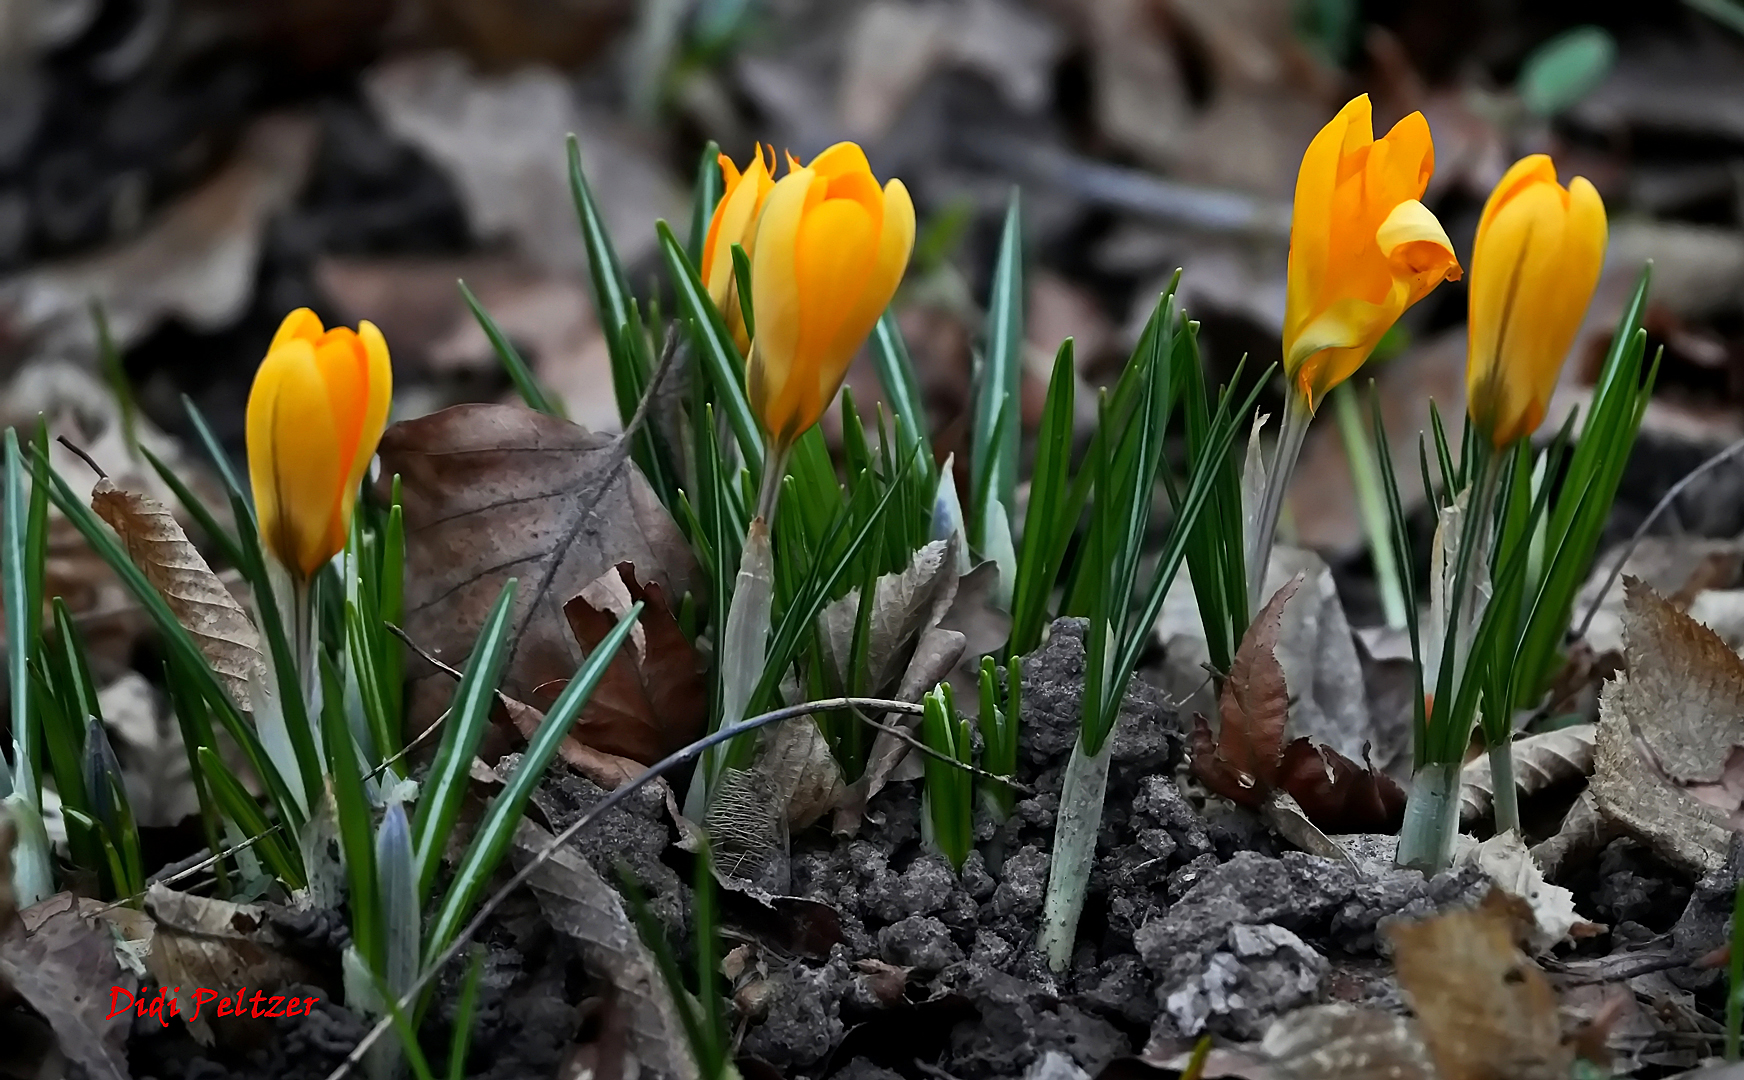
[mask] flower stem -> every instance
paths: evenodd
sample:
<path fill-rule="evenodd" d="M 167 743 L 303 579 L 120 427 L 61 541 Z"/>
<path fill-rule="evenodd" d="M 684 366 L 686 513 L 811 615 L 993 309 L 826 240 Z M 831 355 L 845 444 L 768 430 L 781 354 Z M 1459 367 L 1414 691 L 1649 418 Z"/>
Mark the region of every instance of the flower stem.
<path fill-rule="evenodd" d="M 1280 517 L 1284 498 L 1313 413 L 1306 401 L 1293 386 L 1289 393 L 1279 439 L 1266 480 L 1266 487 L 1248 538 L 1247 564 L 1249 611 L 1259 611 L 1277 523 Z"/>
<path fill-rule="evenodd" d="M 1395 862 L 1400 866 L 1421 870 L 1426 876 L 1445 870 L 1451 863 L 1457 839 L 1457 798 L 1460 769 L 1458 763 L 1429 763 L 1420 768 L 1414 777 L 1408 799 Z"/>
<path fill-rule="evenodd" d="M 1334 403 L 1336 420 L 1346 451 L 1360 515 L 1367 537 L 1385 619 L 1389 628 L 1405 629 L 1408 617 L 1396 559 L 1390 536 L 1390 524 L 1373 450 L 1364 426 L 1355 390 L 1347 383 L 1335 388 L 1330 395 Z"/>
<path fill-rule="evenodd" d="M 1082 738 L 1076 741 L 1064 774 L 1041 931 L 1038 944 L 1052 971 L 1063 972 L 1069 962 L 1087 892 L 1102 817 L 1113 739 L 1106 739 L 1100 751 L 1093 755 L 1085 753 Z"/>
<path fill-rule="evenodd" d="M 1503 739 L 1493 744 L 1488 750 L 1492 776 L 1495 826 L 1497 834 L 1509 831 L 1520 832 L 1521 827 L 1511 739 Z"/>

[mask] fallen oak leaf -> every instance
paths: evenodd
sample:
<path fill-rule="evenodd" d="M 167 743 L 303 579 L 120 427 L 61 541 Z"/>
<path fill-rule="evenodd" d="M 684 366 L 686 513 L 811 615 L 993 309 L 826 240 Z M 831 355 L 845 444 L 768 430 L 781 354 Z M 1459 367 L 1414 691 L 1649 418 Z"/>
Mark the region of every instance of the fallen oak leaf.
<path fill-rule="evenodd" d="M 467 655 L 504 581 L 513 575 L 522 581 L 511 614 L 513 640 L 501 690 L 524 702 L 537 686 L 571 676 L 584 660 L 562 606 L 619 562 L 631 562 L 669 598 L 695 591 L 696 562 L 681 532 L 629 458 L 626 441 L 591 433 L 565 420 L 515 406 L 467 404 L 394 425 L 385 432 L 380 449 L 384 487 L 400 475 L 406 531 L 406 630 L 442 661 Z M 440 713 L 449 696 L 436 671 L 424 670 L 410 678 L 408 725 L 420 731 Z"/>
<path fill-rule="evenodd" d="M 242 607 L 190 541 L 169 508 L 151 496 L 119 489 L 104 475 L 92 488 L 90 506 L 116 533 L 131 560 L 163 598 L 180 624 L 187 630 L 234 703 L 243 710 L 252 710 L 252 691 L 264 668 L 258 632 Z"/>
<path fill-rule="evenodd" d="M 1602 816 L 1673 863 L 1706 871 L 1722 864 L 1730 833 L 1744 826 L 1737 813 L 1744 800 L 1744 759 L 1737 748 L 1744 744 L 1744 663 L 1717 634 L 1676 608 L 1637 578 L 1625 576 L 1624 648 L 1627 672 L 1606 685 L 1601 696 L 1591 793 Z M 1715 762 L 1724 762 L 1718 776 L 1711 775 Z"/>
<path fill-rule="evenodd" d="M 132 1017 L 128 1010 L 111 1016 L 111 996 L 119 990 L 131 998 L 138 982 L 118 961 L 115 938 L 107 926 L 81 912 L 76 897 L 62 892 L 21 913 L 21 921 L 0 939 L 0 989 L 11 989 L 48 1022 L 63 1054 L 93 1080 L 129 1080 L 126 1045 Z"/>

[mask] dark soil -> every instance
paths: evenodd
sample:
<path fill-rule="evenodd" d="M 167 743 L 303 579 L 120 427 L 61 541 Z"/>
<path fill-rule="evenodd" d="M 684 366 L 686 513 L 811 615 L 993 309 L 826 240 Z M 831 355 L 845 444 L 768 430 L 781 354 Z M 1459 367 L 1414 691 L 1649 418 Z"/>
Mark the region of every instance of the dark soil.
<path fill-rule="evenodd" d="M 1198 796 L 1182 779 L 1180 721 L 1150 686 L 1135 681 L 1117 727 L 1105 821 L 1077 950 L 1068 971 L 1055 977 L 1032 947 L 1041 916 L 1060 775 L 1073 738 L 1084 654 L 1080 624 L 1063 620 L 1025 666 L 1022 780 L 1034 790 L 1003 827 L 983 823 L 979 846 L 959 874 L 920 844 L 918 790 L 898 783 L 877 797 L 860 836 L 840 839 L 817 830 L 794 840 L 792 891 L 812 904 L 768 910 L 726 898 L 725 948 L 744 945 L 733 990 L 743 1055 L 791 1077 L 1076 1077 L 1148 1048 L 1168 1053 L 1209 1032 L 1223 1041 L 1257 1040 L 1272 1020 L 1305 1004 L 1347 1002 L 1403 1009 L 1380 932 L 1388 922 L 1476 901 L 1488 887 L 1474 868 L 1430 878 L 1390 866 L 1389 837 L 1344 837 L 1360 869 L 1282 848 L 1250 814 Z M 465 1075 L 476 1078 L 550 1077 L 576 1046 L 598 1039 L 604 973 L 586 970 L 570 941 L 550 929 L 528 897 L 519 897 L 495 919 L 486 938 L 482 1006 Z M 1690 955 L 1719 943 L 1730 912 L 1730 878 L 1722 874 L 1696 888 L 1629 841 L 1616 841 L 1573 882 L 1580 912 L 1612 927 L 1611 937 L 1588 943 L 1592 954 L 1669 935 Z M 308 1018 L 280 1021 L 250 1049 L 199 1050 L 177 1029 L 137 1028 L 131 1059 L 137 1076 L 297 1080 L 323 1077 L 355 1045 L 366 1025 L 330 1000 Z M 576 846 L 609 881 L 620 864 L 633 869 L 678 949 L 688 949 L 689 875 L 661 794 L 651 789 L 579 836 Z M 535 803 L 555 829 L 572 821 L 603 794 L 584 779 L 553 773 Z M 423 1030 L 425 1047 L 447 1047 L 458 970 L 448 972 Z M 1678 972 L 1685 990 L 1715 992 L 1716 973 Z"/>

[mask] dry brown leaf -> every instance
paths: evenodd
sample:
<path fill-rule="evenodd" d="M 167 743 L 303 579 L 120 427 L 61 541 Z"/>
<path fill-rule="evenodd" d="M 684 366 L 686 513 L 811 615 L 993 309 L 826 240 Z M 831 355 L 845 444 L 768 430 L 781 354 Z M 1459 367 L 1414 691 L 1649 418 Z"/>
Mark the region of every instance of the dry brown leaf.
<path fill-rule="evenodd" d="M 572 739 L 604 753 L 650 764 L 702 736 L 707 722 L 708 698 L 703 661 L 679 626 L 658 583 L 638 584 L 634 567 L 626 561 L 607 571 L 564 606 L 565 615 L 578 643 L 590 655 L 637 600 L 645 604 L 633 631 L 609 664 L 571 732 Z M 536 699 L 535 704 L 549 709 L 549 703 Z"/>
<path fill-rule="evenodd" d="M 1563 784 L 1584 780 L 1592 771 L 1597 727 L 1592 724 L 1578 724 L 1528 736 L 1515 741 L 1512 748 L 1516 783 L 1519 795 L 1528 797 Z M 1462 827 L 1471 827 L 1489 819 L 1493 811 L 1494 787 L 1488 754 L 1472 759 L 1462 770 L 1460 794 L 1460 819 Z"/>
<path fill-rule="evenodd" d="M 76 898 L 63 892 L 22 913 L 23 918 L 0 939 L 0 987 L 11 988 L 50 1024 L 62 1052 L 93 1080 L 130 1080 L 125 1044 L 131 1027 L 131 1013 L 110 1017 L 112 991 L 125 991 L 130 998 L 138 982 L 118 961 L 114 936 L 105 925 L 81 912 Z"/>
<path fill-rule="evenodd" d="M 1371 1008 L 1339 1003 L 1304 1007 L 1274 1020 L 1257 1046 L 1212 1050 L 1206 1059 L 1202 1077 L 1236 1080 L 1438 1080 L 1412 1019 Z M 1148 1047 L 1139 1061 L 1153 1068 L 1162 1068 L 1178 1074 L 1187 1068 L 1193 1055 L 1192 1049 Z M 1128 1073 L 1103 1072 L 1103 1080 Z"/>
<path fill-rule="evenodd" d="M 673 999 L 618 895 L 575 848 L 562 846 L 532 872 L 526 883 L 551 925 L 576 943 L 585 964 L 609 983 L 626 1018 L 628 1050 L 652 1076 L 667 1080 L 695 1080 L 698 1076 Z M 553 836 L 528 821 L 522 821 L 516 830 L 511 856 L 517 867 L 524 867 L 551 844 Z"/>
<path fill-rule="evenodd" d="M 461 405 L 389 428 L 381 444 L 383 476 L 400 474 L 407 535 L 407 632 L 445 663 L 462 664 L 507 577 L 520 579 L 511 619 L 514 640 L 501 690 L 524 702 L 537 686 L 572 676 L 584 659 L 563 612 L 563 605 L 619 562 L 628 561 L 669 599 L 695 591 L 695 562 L 681 533 L 617 440 L 592 434 L 566 421 L 515 406 Z M 451 692 L 445 676 L 428 669 L 415 673 L 409 694 L 408 729 L 419 732 L 439 715 Z"/>
<path fill-rule="evenodd" d="M 1710 869 L 1721 864 L 1729 839 L 1726 809 L 1692 799 L 1667 785 L 1655 771 L 1685 782 L 1718 783 L 1707 792 L 1716 798 L 1727 784 L 1727 769 L 1715 777 L 1716 764 L 1730 760 L 1736 747 L 1744 744 L 1744 662 L 1712 631 L 1676 609 L 1635 577 L 1625 577 L 1625 656 L 1628 673 L 1607 685 L 1602 696 L 1591 789 L 1601 814 L 1672 861 L 1689 868 Z"/>
<path fill-rule="evenodd" d="M 610 791 L 645 771 L 641 762 L 596 750 L 572 738 L 568 738 L 559 744 L 558 753 L 564 761 L 603 790 Z M 534 707 L 499 693 L 497 704 L 523 739 L 530 741 L 543 721 L 544 713 Z"/>
<path fill-rule="evenodd" d="M 1289 708 L 1288 691 L 1282 666 L 1276 658 L 1275 648 L 1284 606 L 1302 584 L 1298 575 L 1277 591 L 1248 628 L 1234 658 L 1220 698 L 1220 726 L 1214 743 L 1202 718 L 1198 719 L 1192 738 L 1194 772 L 1211 790 L 1239 804 L 1257 806 L 1274 782 L 1283 750 L 1283 735 Z"/>
<path fill-rule="evenodd" d="M 1563 1043 L 1557 998 L 1546 977 L 1518 945 L 1523 927 L 1531 925 L 1531 914 L 1522 901 L 1493 890 L 1481 906 L 1391 926 L 1386 932 L 1393 945 L 1398 978 L 1416 1013 L 1418 1025 L 1442 1080 L 1567 1080 L 1574 1056 Z"/>
<path fill-rule="evenodd" d="M 1328 748 L 1301 737 L 1285 747 L 1276 784 L 1296 797 L 1315 824 L 1329 833 L 1397 832 L 1402 824 L 1406 800 L 1404 790 L 1387 775 L 1376 770 L 1365 755 L 1362 766 Z"/>
<path fill-rule="evenodd" d="M 956 598 L 958 583 L 954 539 L 930 542 L 915 552 L 908 567 L 899 572 L 881 575 L 876 583 L 868 623 L 866 643 L 867 696 L 881 696 L 894 688 L 909 664 L 920 634 L 940 622 Z M 836 672 L 845 676 L 860 604 L 860 591 L 856 589 L 826 607 L 819 618 Z"/>
<path fill-rule="evenodd" d="M 178 892 L 159 884 L 152 884 L 145 895 L 146 912 L 155 923 L 150 948 L 145 957 L 147 971 L 161 985 L 173 991 L 193 1037 L 204 1046 L 212 1044 L 211 1009 L 196 1010 L 193 994 L 197 988 L 230 995 L 246 987 L 252 990 L 268 990 L 291 983 L 312 981 L 312 972 L 284 952 L 280 940 L 268 924 L 265 907 Z"/>
<path fill-rule="evenodd" d="M 132 561 L 164 599 L 183 627 L 187 629 L 234 703 L 244 710 L 252 710 L 251 685 L 264 669 L 258 633 L 243 608 L 194 547 L 169 509 L 153 497 L 119 489 L 106 478 L 100 478 L 92 489 L 91 507 L 115 531 Z"/>

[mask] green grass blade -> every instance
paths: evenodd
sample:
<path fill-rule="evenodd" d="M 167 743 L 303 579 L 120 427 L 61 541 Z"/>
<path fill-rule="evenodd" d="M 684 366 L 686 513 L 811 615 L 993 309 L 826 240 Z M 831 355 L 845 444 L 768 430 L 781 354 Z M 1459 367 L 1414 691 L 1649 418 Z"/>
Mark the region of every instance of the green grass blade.
<path fill-rule="evenodd" d="M 709 140 L 705 145 L 698 163 L 694 184 L 689 233 L 686 245 L 686 252 L 694 265 L 700 265 L 707 235 L 716 206 L 723 193 L 723 180 L 718 160 L 721 147 L 713 140 Z"/>
<path fill-rule="evenodd" d="M 610 331 L 628 322 L 633 298 L 614 246 L 582 166 L 578 139 L 570 134 L 566 143 L 569 182 L 588 257 L 598 325 L 607 331 L 610 345 Z"/>
<path fill-rule="evenodd" d="M 322 715 L 323 737 L 349 891 L 348 900 L 352 938 L 366 966 L 374 971 L 385 971 L 385 959 L 380 932 L 382 922 L 376 879 L 371 809 L 363 779 L 363 770 L 345 714 L 339 678 L 327 656 L 321 658 L 324 699 Z"/>
<path fill-rule="evenodd" d="M 871 336 L 871 354 L 877 368 L 886 399 L 890 404 L 892 412 L 900 420 L 914 439 L 926 445 L 929 422 L 919 381 L 893 311 L 887 309 L 876 324 Z M 936 487 L 938 476 L 930 450 L 923 455 L 921 481 L 928 492 Z"/>
<path fill-rule="evenodd" d="M 28 664 L 39 633 L 40 612 L 30 611 L 29 562 L 27 550 L 28 510 L 22 458 L 15 428 L 7 428 L 4 435 L 4 486 L 0 540 L 0 583 L 3 587 L 7 648 L 7 665 L 11 703 L 10 725 L 13 737 L 12 771 L 0 768 L 5 783 L 0 798 L 19 791 L 31 807 L 40 807 L 36 716 L 32 710 Z"/>
<path fill-rule="evenodd" d="M 443 725 L 440 742 L 416 809 L 413 830 L 420 898 L 428 897 L 440 865 L 443 848 L 459 814 L 473 756 L 489 722 L 497 685 L 508 656 L 511 607 L 518 583 L 516 579 L 507 579 L 481 630 L 451 704 L 447 722 Z"/>
<path fill-rule="evenodd" d="M 496 353 L 506 373 L 527 405 L 536 411 L 558 417 L 565 417 L 561 404 L 544 390 L 516 348 L 464 281 L 460 280 L 457 284 L 462 296 Z"/>
<path fill-rule="evenodd" d="M 577 674 L 570 680 L 533 735 L 517 769 L 486 811 L 432 922 L 425 949 L 426 960 L 441 954 L 468 920 L 506 852 L 535 787 L 542 782 L 548 767 L 639 617 L 643 605 L 638 601 L 589 655 Z"/>
<path fill-rule="evenodd" d="M 455 1009 L 448 1060 L 447 1080 L 464 1080 L 472 1032 L 475 1021 L 479 991 L 484 968 L 485 952 L 482 948 L 474 951 L 463 981 Z"/>
<path fill-rule="evenodd" d="M 279 834 L 271 831 L 273 827 L 254 800 L 230 773 L 222 761 L 211 748 L 203 746 L 196 751 L 200 769 L 210 784 L 215 802 L 246 836 L 259 838 L 254 846 L 262 861 L 272 872 L 292 888 L 302 888 L 307 884 L 300 856 Z"/>
<path fill-rule="evenodd" d="M 662 220 L 656 227 L 662 254 L 678 300 L 679 311 L 688 324 L 700 365 L 713 386 L 748 467 L 754 475 L 761 475 L 763 462 L 763 440 L 745 393 L 743 364 L 728 328 L 703 285 L 697 271 L 667 224 Z"/>
<path fill-rule="evenodd" d="M 1010 196 L 989 297 L 982 358 L 971 425 L 971 491 L 987 493 L 985 502 L 970 507 L 970 521 L 977 544 L 985 546 L 985 515 L 993 498 L 1008 508 L 1015 505 L 1020 425 L 1002 414 L 1018 410 L 1024 340 L 1024 283 L 1021 199 L 1015 188 Z"/>

